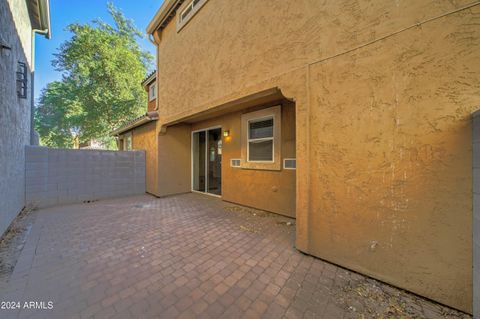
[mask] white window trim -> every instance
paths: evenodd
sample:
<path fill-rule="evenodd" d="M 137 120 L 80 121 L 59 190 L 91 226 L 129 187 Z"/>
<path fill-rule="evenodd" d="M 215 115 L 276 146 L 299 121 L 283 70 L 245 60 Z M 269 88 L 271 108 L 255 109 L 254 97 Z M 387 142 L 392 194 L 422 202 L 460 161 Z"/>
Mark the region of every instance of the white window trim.
<path fill-rule="evenodd" d="M 193 6 L 194 0 L 190 0 L 192 1 L 188 1 L 186 5 L 182 6 L 182 10 L 178 10 L 177 17 L 177 32 L 179 32 L 196 14 L 205 4 L 208 0 L 199 0 L 197 4 Z M 190 7 L 191 8 L 190 12 L 182 19 L 182 17 L 183 13 Z"/>
<path fill-rule="evenodd" d="M 283 168 L 287 170 L 296 170 L 296 158 L 284 158 L 283 163 Z M 292 168 L 286 167 L 286 161 L 288 161 L 289 160 L 295 160 L 295 168 Z"/>
<path fill-rule="evenodd" d="M 181 22 L 187 19 L 190 13 L 194 11 L 193 10 L 194 1 L 190 1 L 190 2 L 182 11 L 179 16 L 179 17 L 181 21 L 179 22 Z M 189 12 L 184 17 L 184 15 L 187 10 L 189 10 Z"/>
<path fill-rule="evenodd" d="M 281 150 L 282 146 L 281 131 L 282 122 L 281 111 L 282 106 L 280 105 L 264 108 L 257 111 L 242 114 L 241 119 L 241 169 L 268 170 L 274 170 L 279 171 L 282 169 Z M 273 132 L 274 130 L 273 139 L 273 161 L 248 161 L 249 153 L 248 147 L 249 127 L 248 123 L 252 120 L 264 118 L 273 118 L 274 123 Z"/>
<path fill-rule="evenodd" d="M 248 128 L 247 135 L 247 162 L 252 163 L 274 163 L 275 157 L 275 119 L 274 115 L 267 115 L 269 116 L 265 116 L 254 118 L 247 120 L 247 130 Z M 252 142 L 271 141 L 270 140 L 272 141 L 272 160 L 250 160 L 249 153 L 250 142 Z M 250 136 L 250 123 L 254 122 L 258 122 L 263 120 L 267 120 L 268 119 L 272 119 L 273 124 L 272 131 L 272 137 L 262 138 L 251 139 Z"/>
<path fill-rule="evenodd" d="M 156 85 L 156 81 L 155 81 L 149 85 L 149 91 L 148 96 L 149 94 L 149 101 L 154 101 L 152 100 L 156 99 L 157 95 Z M 152 96 L 152 89 L 154 93 Z"/>

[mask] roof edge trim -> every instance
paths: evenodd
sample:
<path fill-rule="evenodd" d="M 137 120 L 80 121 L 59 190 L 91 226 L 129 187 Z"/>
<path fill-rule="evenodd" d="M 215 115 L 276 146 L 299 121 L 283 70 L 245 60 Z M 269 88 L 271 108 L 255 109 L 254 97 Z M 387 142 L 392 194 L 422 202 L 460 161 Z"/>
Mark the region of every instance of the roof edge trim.
<path fill-rule="evenodd" d="M 172 14 L 183 1 L 184 0 L 165 0 L 148 25 L 146 30 L 148 34 L 153 34 Z"/>
<path fill-rule="evenodd" d="M 158 120 L 158 113 L 156 112 L 148 112 L 143 115 L 131 121 L 125 125 L 117 129 L 113 130 L 110 134 L 112 136 L 117 136 L 123 133 L 133 129 L 149 122 Z"/>

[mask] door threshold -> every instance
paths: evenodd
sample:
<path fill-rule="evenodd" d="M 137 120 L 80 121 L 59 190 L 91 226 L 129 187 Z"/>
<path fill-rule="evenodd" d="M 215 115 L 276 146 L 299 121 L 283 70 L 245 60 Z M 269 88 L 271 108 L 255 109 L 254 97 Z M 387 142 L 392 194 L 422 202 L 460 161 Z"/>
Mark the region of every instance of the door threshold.
<path fill-rule="evenodd" d="M 210 196 L 218 198 L 219 198 L 223 197 L 221 195 L 213 194 L 206 192 L 199 191 L 193 190 L 191 190 L 191 192 L 201 194 Z"/>

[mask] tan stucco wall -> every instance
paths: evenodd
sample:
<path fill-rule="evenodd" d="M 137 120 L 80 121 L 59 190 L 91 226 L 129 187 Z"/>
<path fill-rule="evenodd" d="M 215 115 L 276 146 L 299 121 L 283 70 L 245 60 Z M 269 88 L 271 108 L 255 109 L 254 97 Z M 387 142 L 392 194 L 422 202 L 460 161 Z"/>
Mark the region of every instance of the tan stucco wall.
<path fill-rule="evenodd" d="M 241 114 L 256 110 L 256 108 L 241 112 L 237 112 L 198 123 L 192 124 L 192 131 L 218 126 L 222 126 L 222 130 L 229 130 L 229 137 L 223 137 L 222 150 L 222 199 L 228 201 L 288 216 L 295 217 L 295 170 L 260 170 L 236 168 L 231 167 L 230 159 L 241 159 L 241 143 L 242 139 L 241 120 Z M 295 158 L 295 106 L 291 103 L 282 105 L 281 161 L 283 165 L 283 158 Z"/>
<path fill-rule="evenodd" d="M 156 108 L 156 99 L 152 99 L 154 100 L 148 101 L 148 105 L 147 110 L 149 112 L 154 111 Z"/>
<path fill-rule="evenodd" d="M 311 160 L 309 171 L 311 182 L 310 186 L 317 194 L 310 199 L 308 251 L 352 268 L 465 310 L 471 311 L 472 281 L 471 273 L 472 261 L 472 216 L 471 129 L 470 114 L 480 103 L 479 65 L 480 31 L 474 38 L 468 31 L 466 16 L 457 15 L 415 31 L 399 35 L 395 38 L 334 60 L 314 65 L 310 69 L 311 102 L 317 104 L 310 112 L 311 133 L 311 154 L 321 154 L 321 161 Z"/>
<path fill-rule="evenodd" d="M 146 154 L 145 158 L 146 162 L 146 176 L 145 180 L 146 184 L 146 192 L 153 194 L 157 194 L 157 166 L 157 149 L 156 145 L 157 141 L 155 131 L 156 122 L 151 122 L 136 128 L 132 130 L 132 148 L 135 150 L 145 150 Z"/>
<path fill-rule="evenodd" d="M 190 172 L 191 160 L 191 126 L 180 124 L 169 127 L 166 134 L 160 134 L 158 138 L 158 185 L 157 196 L 166 196 L 189 192 L 191 191 L 191 176 Z"/>
<path fill-rule="evenodd" d="M 157 80 L 160 118 L 157 130 L 163 121 L 189 115 L 277 85 L 287 97 L 295 99 L 297 178 L 296 183 L 297 247 L 301 250 L 469 312 L 472 306 L 472 253 L 471 230 L 472 211 L 471 134 L 470 113 L 480 105 L 480 6 L 453 12 L 471 1 L 334 1 L 330 2 L 286 0 L 279 2 L 260 1 L 209 1 L 179 34 L 172 22 L 162 33 L 158 50 L 159 72 Z"/>

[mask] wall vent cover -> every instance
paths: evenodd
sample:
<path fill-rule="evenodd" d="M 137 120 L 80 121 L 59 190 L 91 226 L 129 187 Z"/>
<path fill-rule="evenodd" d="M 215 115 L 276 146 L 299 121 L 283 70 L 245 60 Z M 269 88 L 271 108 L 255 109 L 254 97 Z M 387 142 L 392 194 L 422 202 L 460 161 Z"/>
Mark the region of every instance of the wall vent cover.
<path fill-rule="evenodd" d="M 241 160 L 239 159 L 231 159 L 231 167 L 240 167 L 241 163 Z"/>
<path fill-rule="evenodd" d="M 296 169 L 296 159 L 294 158 L 285 158 L 284 161 L 284 169 Z"/>

